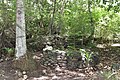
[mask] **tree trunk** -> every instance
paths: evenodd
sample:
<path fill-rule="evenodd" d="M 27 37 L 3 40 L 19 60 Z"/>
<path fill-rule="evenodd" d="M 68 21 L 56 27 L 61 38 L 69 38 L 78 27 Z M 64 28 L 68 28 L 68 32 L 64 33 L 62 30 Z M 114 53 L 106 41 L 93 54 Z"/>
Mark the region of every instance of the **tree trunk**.
<path fill-rule="evenodd" d="M 26 40 L 25 27 L 25 17 L 24 6 L 23 2 L 24 4 L 23 0 L 17 0 L 16 7 L 17 7 L 16 16 L 16 57 L 18 58 L 22 56 L 26 53 Z"/>
<path fill-rule="evenodd" d="M 54 0 L 53 8 L 53 12 L 52 13 L 50 22 L 48 26 L 48 27 L 50 31 L 49 30 L 49 35 L 52 35 L 53 33 L 53 25 L 55 16 L 56 6 L 56 0 Z"/>
<path fill-rule="evenodd" d="M 65 4 L 66 4 L 65 0 L 63 0 L 62 3 L 62 4 L 60 12 L 60 21 L 58 22 L 58 26 L 57 31 L 60 35 L 61 33 L 61 31 L 63 26 L 63 22 L 62 17 L 64 12 Z"/>
<path fill-rule="evenodd" d="M 95 27 L 93 21 L 92 13 L 91 9 L 92 1 L 90 0 L 88 0 L 88 9 L 90 22 L 91 32 L 90 36 L 88 37 L 89 41 L 88 44 L 90 41 L 90 44 L 92 39 L 93 39 Z"/>

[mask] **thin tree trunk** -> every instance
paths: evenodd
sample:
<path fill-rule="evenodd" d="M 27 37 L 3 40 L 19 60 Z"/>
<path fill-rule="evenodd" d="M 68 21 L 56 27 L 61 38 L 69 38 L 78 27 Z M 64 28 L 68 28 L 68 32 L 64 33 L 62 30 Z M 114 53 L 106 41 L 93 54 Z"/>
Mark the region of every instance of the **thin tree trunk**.
<path fill-rule="evenodd" d="M 53 29 L 54 17 L 55 12 L 56 8 L 56 0 L 54 0 L 54 4 L 52 5 L 54 5 L 53 12 L 51 17 L 50 24 L 48 25 L 49 31 L 50 29 L 49 35 L 52 35 L 53 33 Z"/>
<path fill-rule="evenodd" d="M 89 41 L 91 41 L 93 37 L 95 28 L 93 23 L 93 19 L 92 15 L 91 8 L 92 1 L 90 0 L 88 0 L 88 9 L 90 22 L 91 32 L 90 36 L 88 37 L 89 39 Z"/>
<path fill-rule="evenodd" d="M 16 57 L 18 58 L 22 56 L 26 53 L 26 40 L 25 27 L 25 17 L 24 6 L 23 2 L 24 4 L 23 0 L 17 0 L 16 7 L 17 5 L 16 18 Z"/>
<path fill-rule="evenodd" d="M 64 8 L 66 3 L 65 4 L 65 0 L 63 0 L 62 3 L 60 14 L 60 20 L 58 24 L 58 26 L 57 31 L 60 35 L 63 23 L 62 18 L 64 12 Z"/>

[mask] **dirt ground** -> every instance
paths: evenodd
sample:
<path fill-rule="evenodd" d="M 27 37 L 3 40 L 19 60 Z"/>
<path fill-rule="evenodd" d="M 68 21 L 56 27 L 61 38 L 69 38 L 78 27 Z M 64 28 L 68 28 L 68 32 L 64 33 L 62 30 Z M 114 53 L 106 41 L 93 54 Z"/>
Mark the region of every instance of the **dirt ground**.
<path fill-rule="evenodd" d="M 91 72 L 85 73 L 85 70 L 79 70 L 79 69 L 75 71 L 71 71 L 63 69 L 57 68 L 55 70 L 51 70 L 44 67 L 41 67 L 41 69 L 39 68 L 38 70 L 30 71 L 32 72 L 26 71 L 22 71 L 18 69 L 12 68 L 12 60 L 8 60 L 10 61 L 5 61 L 0 63 L 0 80 L 93 80 L 91 79 L 98 80 L 104 80 L 103 77 L 97 75 L 97 72 L 89 71 Z"/>
<path fill-rule="evenodd" d="M 111 66 L 109 65 L 113 62 L 118 62 L 118 63 L 120 62 L 120 58 L 118 54 L 117 57 L 114 53 L 114 56 L 112 53 L 115 51 L 113 50 L 112 49 L 111 53 L 109 51 L 105 50 L 97 50 L 101 52 L 100 59 L 101 57 L 101 62 L 99 68 L 99 70 L 96 70 L 96 71 L 91 68 L 71 70 L 68 70 L 64 68 L 56 67 L 55 69 L 51 69 L 47 67 L 43 66 L 42 65 L 37 68 L 36 70 L 26 71 L 21 70 L 13 67 L 12 65 L 13 63 L 13 59 L 8 59 L 0 62 L 0 80 L 107 80 L 103 77 L 105 76 L 100 75 L 100 72 L 105 68 L 107 67 L 105 66 Z"/>

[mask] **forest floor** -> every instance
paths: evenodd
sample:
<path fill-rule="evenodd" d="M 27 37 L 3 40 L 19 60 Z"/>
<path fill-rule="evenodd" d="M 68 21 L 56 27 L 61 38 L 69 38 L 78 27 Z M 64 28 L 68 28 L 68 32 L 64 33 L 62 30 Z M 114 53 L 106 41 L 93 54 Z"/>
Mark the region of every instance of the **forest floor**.
<path fill-rule="evenodd" d="M 98 67 L 99 68 L 98 70 L 94 70 L 91 68 L 82 69 L 70 70 L 58 68 L 54 69 L 51 69 L 47 67 L 40 65 L 36 70 L 30 71 L 22 71 L 18 69 L 16 69 L 12 67 L 13 59 L 7 59 L 3 61 L 0 62 L 0 80 L 111 80 L 113 79 L 108 79 L 104 78 L 107 76 L 104 76 L 100 73 L 105 73 L 103 72 L 111 69 L 112 62 L 113 63 L 120 63 L 120 53 L 119 55 L 118 53 L 120 49 L 120 48 L 108 48 L 104 49 L 96 49 L 99 53 L 100 51 L 100 63 Z M 37 53 L 39 53 L 38 51 Z M 120 80 L 119 78 L 118 80 Z"/>

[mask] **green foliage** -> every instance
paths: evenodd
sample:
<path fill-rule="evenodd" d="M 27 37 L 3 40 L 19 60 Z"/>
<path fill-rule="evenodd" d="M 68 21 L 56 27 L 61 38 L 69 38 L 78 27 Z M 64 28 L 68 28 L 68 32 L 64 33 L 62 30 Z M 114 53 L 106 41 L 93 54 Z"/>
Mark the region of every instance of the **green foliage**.
<path fill-rule="evenodd" d="M 13 49 L 11 48 L 5 48 L 5 51 L 9 53 L 13 53 Z"/>
<path fill-rule="evenodd" d="M 4 49 L 4 54 L 9 56 L 13 56 L 14 54 L 14 49 L 12 48 L 4 48 L 3 51 Z"/>
<path fill-rule="evenodd" d="M 115 38 L 119 38 L 120 30 L 120 6 L 119 8 L 120 3 L 118 0 L 114 1 L 114 0 L 107 2 L 101 2 L 100 0 L 92 1 L 89 4 L 88 2 L 87 0 L 67 0 L 69 1 L 63 0 L 56 0 L 54 17 L 52 26 L 53 28 L 53 32 L 58 29 L 60 29 L 60 35 L 76 36 L 80 36 L 78 38 L 79 40 L 83 38 L 83 37 L 87 38 L 88 37 L 92 34 L 92 36 L 100 38 L 105 39 L 113 40 Z M 44 36 L 48 35 L 50 31 L 49 24 L 50 24 L 54 8 L 54 1 L 49 2 L 46 0 L 33 0 L 35 1 L 28 0 L 24 0 L 25 2 L 25 12 L 26 26 L 27 36 L 32 36 L 28 38 L 32 39 L 31 40 L 39 46 L 39 43 L 35 41 L 38 40 L 40 40 L 41 36 L 40 38 L 41 35 Z M 15 40 L 15 24 L 16 14 L 15 16 L 16 10 L 16 0 L 8 1 L 4 1 L 4 0 L 0 2 L 0 34 L 4 32 L 12 42 L 14 38 Z M 92 10 L 91 11 L 91 13 L 90 13 L 88 9 Z M 90 19 L 91 18 L 93 19 L 92 23 Z M 30 45 L 28 40 L 27 38 L 28 45 Z M 88 5 L 92 6 L 90 7 L 88 7 Z M 8 35 L 11 34 L 11 36 Z M 7 33 L 10 32 L 12 33 Z M 12 36 L 12 40 L 11 38 Z"/>
<path fill-rule="evenodd" d="M 89 62 L 92 61 L 92 54 L 94 53 L 91 53 L 88 51 L 84 49 L 80 49 L 79 51 L 73 50 L 68 50 L 67 52 L 67 56 L 70 60 L 74 60 L 78 61 L 78 62 L 82 61 L 84 62 L 80 64 L 86 64 L 86 66 L 89 66 Z M 79 60 L 80 60 L 81 61 L 79 61 Z"/>
<path fill-rule="evenodd" d="M 81 5 L 84 4 L 82 5 L 86 5 L 84 2 L 80 1 L 75 1 L 72 3 L 73 2 L 69 3 L 70 4 L 66 6 L 69 8 L 65 9 L 64 15 L 65 13 L 64 19 L 65 29 L 67 29 L 67 32 L 65 32 L 66 34 L 71 35 L 89 35 L 90 31 L 90 27 L 88 26 L 90 26 L 89 21 L 88 12 L 86 12 L 84 8 L 82 7 L 84 6 L 80 6 Z M 79 6 L 75 6 L 78 4 L 80 5 Z"/>
<path fill-rule="evenodd" d="M 107 71 L 102 71 L 104 72 L 100 73 L 105 79 L 106 80 L 119 80 L 119 78 L 118 78 L 116 73 L 115 72 Z"/>
<path fill-rule="evenodd" d="M 120 14 L 120 12 L 119 11 L 115 12 L 114 9 L 115 11 L 115 6 L 117 6 L 116 3 L 118 4 L 120 2 L 117 2 L 112 4 L 110 3 L 111 4 L 111 8 L 110 6 L 110 5 L 104 5 L 103 7 L 99 6 L 101 7 L 95 7 L 92 12 L 93 12 L 93 17 L 95 21 L 95 37 L 103 37 L 101 38 L 106 39 L 113 40 L 114 39 L 114 35 L 117 34 L 119 34 L 120 32 L 118 31 L 119 29 L 119 22 L 120 22 L 118 18 L 120 17 L 120 15 L 117 14 Z M 108 8 L 110 8 L 109 11 L 108 12 Z"/>
<path fill-rule="evenodd" d="M 79 51 L 80 51 L 82 58 L 86 61 L 87 65 L 88 65 L 91 59 L 91 56 L 92 54 L 84 49 L 80 49 Z"/>

